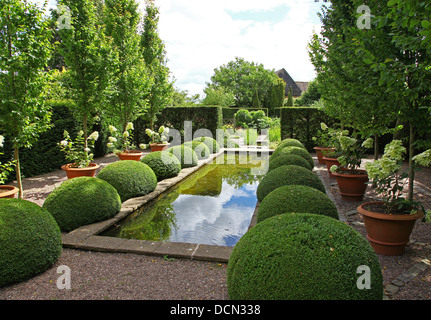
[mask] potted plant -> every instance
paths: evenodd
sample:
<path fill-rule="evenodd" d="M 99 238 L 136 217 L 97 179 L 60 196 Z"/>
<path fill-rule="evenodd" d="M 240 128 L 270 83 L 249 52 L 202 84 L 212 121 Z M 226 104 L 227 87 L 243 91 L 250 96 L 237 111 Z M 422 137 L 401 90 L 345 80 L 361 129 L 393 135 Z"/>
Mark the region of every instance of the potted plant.
<path fill-rule="evenodd" d="M 121 135 L 115 126 L 110 125 L 109 130 L 111 135 L 108 138 L 108 142 L 107 146 L 118 156 L 120 160 L 132 160 L 139 161 L 144 152 L 137 150 L 132 150 L 136 147 L 133 144 L 132 140 L 133 122 L 128 122 L 124 131 Z M 147 145 L 143 144 L 139 144 L 141 149 L 145 149 Z"/>
<path fill-rule="evenodd" d="M 328 134 L 327 143 L 332 147 L 328 150 L 322 150 L 322 155 L 323 153 L 322 159 L 326 165 L 328 174 L 330 178 L 335 178 L 330 169 L 333 165 L 340 167 L 341 163 L 339 162 L 338 157 L 342 155 L 342 152 L 339 140 L 343 136 L 347 136 L 348 132 L 347 130 L 336 129 L 332 129 L 328 128 Z"/>
<path fill-rule="evenodd" d="M 409 241 L 410 235 L 417 220 L 424 216 L 424 209 L 421 203 L 403 197 L 403 192 L 404 186 L 408 181 L 408 173 L 401 170 L 402 166 L 402 162 L 406 152 L 406 148 L 402 144 L 401 140 L 394 140 L 385 147 L 384 153 L 381 159 L 366 163 L 365 167 L 370 178 L 376 185 L 376 190 L 382 197 L 381 201 L 368 202 L 361 205 L 357 208 L 358 212 L 363 216 L 367 233 L 367 237 L 376 253 L 384 255 L 402 255 L 405 251 L 405 247 Z M 431 166 L 431 149 L 413 157 L 415 165 L 427 166 Z"/>
<path fill-rule="evenodd" d="M 150 130 L 152 129 L 147 129 L 145 130 L 146 134 L 150 137 L 152 142 L 150 144 L 151 150 L 152 152 L 165 150 L 169 147 L 169 143 L 167 143 L 167 135 L 169 132 L 169 128 L 167 128 L 163 126 L 161 126 L 158 131 L 159 132 Z"/>
<path fill-rule="evenodd" d="M 312 139 L 316 144 L 317 146 L 313 148 L 316 152 L 316 155 L 318 159 L 318 163 L 322 164 L 326 163 L 323 157 L 331 152 L 335 151 L 333 140 L 333 129 L 328 128 L 328 126 L 323 122 L 319 125 L 321 126 L 321 130 L 317 132 L 317 137 L 312 137 Z"/>
<path fill-rule="evenodd" d="M 11 185 L 4 185 L 4 184 L 7 179 L 7 178 L 15 164 L 11 161 L 8 162 L 4 164 L 3 165 L 0 161 L 0 198 L 14 198 L 16 193 L 18 193 L 19 189 Z M 1 134 L 0 137 L 0 147 L 3 147 L 4 138 Z M 0 151 L 0 155 L 3 155 L 2 151 L 1 153 Z"/>
<path fill-rule="evenodd" d="M 350 201 L 361 201 L 365 192 L 367 187 L 368 177 L 366 170 L 360 168 L 365 151 L 373 146 L 373 139 L 370 138 L 366 139 L 360 146 L 358 139 L 342 135 L 339 137 L 340 151 L 341 155 L 337 158 L 340 163 L 340 166 L 334 165 L 330 168 L 332 175 L 336 178 L 338 187 L 343 200 Z"/>
<path fill-rule="evenodd" d="M 96 130 L 86 139 L 83 137 L 84 133 L 82 130 L 78 132 L 75 142 L 72 141 L 68 132 L 64 130 L 64 139 L 58 145 L 65 154 L 66 159 L 69 163 L 62 166 L 61 168 L 66 171 L 66 174 L 69 179 L 79 176 L 89 176 L 94 177 L 97 169 L 101 166 L 95 163 L 92 163 L 93 159 L 93 153 L 91 153 L 90 147 L 93 148 L 95 142 L 98 138 L 99 134 Z"/>

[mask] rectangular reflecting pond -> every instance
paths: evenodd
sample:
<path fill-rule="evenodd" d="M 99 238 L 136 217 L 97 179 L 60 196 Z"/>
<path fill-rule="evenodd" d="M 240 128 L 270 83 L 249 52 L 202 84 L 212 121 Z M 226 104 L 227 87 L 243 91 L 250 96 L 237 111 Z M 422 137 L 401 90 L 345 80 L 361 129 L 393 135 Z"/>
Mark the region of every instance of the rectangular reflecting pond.
<path fill-rule="evenodd" d="M 216 245 L 229 246 L 234 246 L 247 230 L 257 203 L 256 190 L 259 183 L 267 171 L 269 155 L 264 153 L 224 153 L 192 174 L 175 186 L 107 230 L 100 235 L 131 239 Z"/>

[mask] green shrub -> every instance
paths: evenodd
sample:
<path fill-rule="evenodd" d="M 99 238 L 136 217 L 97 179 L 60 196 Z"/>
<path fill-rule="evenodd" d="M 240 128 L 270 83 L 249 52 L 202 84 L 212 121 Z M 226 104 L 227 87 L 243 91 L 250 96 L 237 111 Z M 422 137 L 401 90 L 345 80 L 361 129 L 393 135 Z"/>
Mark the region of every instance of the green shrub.
<path fill-rule="evenodd" d="M 259 184 L 256 192 L 258 200 L 261 202 L 269 193 L 279 187 L 287 185 L 305 185 L 316 189 L 325 193 L 326 194 L 323 184 L 317 175 L 313 172 L 305 168 L 299 166 L 293 165 L 284 165 L 286 166 L 281 166 L 270 171 L 264 176 Z"/>
<path fill-rule="evenodd" d="M 229 298 L 233 300 L 381 300 L 383 296 L 383 279 L 378 258 L 366 239 L 352 227 L 344 223 L 326 216 L 306 213 L 278 215 L 259 223 L 245 234 L 235 246 L 229 260 L 227 270 L 227 282 Z M 361 265 L 369 268 L 371 281 L 369 289 L 358 288 L 358 279 L 363 272 Z"/>
<path fill-rule="evenodd" d="M 156 152 L 152 152 L 143 157 L 140 161 L 148 165 L 154 172 L 156 176 L 158 181 L 177 176 L 181 170 L 181 164 L 179 160 L 174 155 L 169 152 L 165 151 L 158 151 Z"/>
<path fill-rule="evenodd" d="M 299 147 L 290 146 L 286 147 L 282 147 L 282 148 L 278 147 L 272 154 L 269 159 L 270 162 L 282 154 L 292 154 L 300 156 L 304 158 L 310 164 L 311 168 L 314 168 L 314 160 L 313 158 L 308 151 Z"/>
<path fill-rule="evenodd" d="M 244 132 L 244 136 L 243 140 L 245 145 L 256 145 L 257 143 L 258 133 L 256 129 L 246 129 Z"/>
<path fill-rule="evenodd" d="M 182 145 L 178 146 L 174 146 L 167 149 L 166 151 L 171 153 L 175 156 L 177 157 L 181 164 L 181 167 L 184 168 L 193 167 L 198 165 L 198 157 L 192 148 Z"/>
<path fill-rule="evenodd" d="M 296 139 L 288 138 L 283 140 L 279 143 L 278 148 L 282 148 L 286 147 L 291 146 L 302 148 L 306 150 L 305 146 L 298 140 Z"/>
<path fill-rule="evenodd" d="M 198 137 L 200 138 L 195 138 L 194 141 L 197 141 L 205 144 L 209 149 L 210 153 L 218 153 L 220 150 L 220 146 L 218 142 L 214 139 L 210 137 Z"/>
<path fill-rule="evenodd" d="M 257 217 L 257 223 L 276 215 L 286 213 L 306 213 L 321 214 L 338 220 L 338 212 L 337 208 L 331 199 L 324 193 L 312 187 L 301 185 L 291 185 L 280 187 L 274 190 L 267 195 L 259 205 Z"/>
<path fill-rule="evenodd" d="M 205 159 L 209 157 L 211 153 L 209 148 L 208 148 L 206 144 L 198 141 L 189 141 L 182 144 L 185 146 L 192 148 L 192 149 L 196 154 L 197 155 L 199 160 Z"/>
<path fill-rule="evenodd" d="M 51 213 L 62 231 L 70 231 L 85 225 L 109 219 L 116 215 L 121 208 L 121 202 L 120 197 L 115 188 L 107 182 L 101 179 L 92 177 L 77 177 L 65 181 L 50 193 L 42 206 Z"/>
<path fill-rule="evenodd" d="M 268 169 L 269 171 L 283 165 L 295 165 L 303 167 L 307 169 L 312 170 L 312 167 L 311 167 L 309 162 L 302 157 L 294 154 L 281 154 L 272 161 L 270 162 L 269 163 Z"/>
<path fill-rule="evenodd" d="M 153 191 L 157 185 L 157 177 L 151 168 L 147 165 L 139 161 L 129 160 L 123 160 L 121 161 L 117 161 L 109 164 L 105 167 L 101 169 L 97 177 L 106 181 L 112 185 L 117 191 L 120 196 L 122 203 L 128 199 L 145 195 Z"/>
<path fill-rule="evenodd" d="M 0 287 L 17 282 L 23 281 L 44 271 L 55 263 L 61 255 L 62 249 L 62 245 L 61 232 L 56 222 L 50 213 L 36 204 L 23 199 L 13 199 L 1 198 L 0 204 Z"/>
<path fill-rule="evenodd" d="M 241 109 L 237 111 L 235 115 L 235 123 L 236 127 L 248 128 L 252 123 L 253 122 L 253 118 L 249 111 L 246 109 Z"/>

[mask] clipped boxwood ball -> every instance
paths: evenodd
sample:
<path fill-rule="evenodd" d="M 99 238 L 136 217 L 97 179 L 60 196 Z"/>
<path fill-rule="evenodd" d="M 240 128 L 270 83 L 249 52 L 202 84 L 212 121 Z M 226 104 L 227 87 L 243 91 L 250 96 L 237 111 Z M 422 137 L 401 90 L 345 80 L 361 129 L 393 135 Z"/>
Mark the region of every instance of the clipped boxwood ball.
<path fill-rule="evenodd" d="M 157 177 L 151 168 L 143 162 L 131 160 L 124 160 L 111 163 L 102 169 L 100 171 L 97 177 L 108 182 L 110 184 L 117 190 L 122 202 L 134 197 L 142 196 L 154 191 L 157 185 Z"/>
<path fill-rule="evenodd" d="M 181 170 L 181 164 L 179 160 L 174 155 L 169 152 L 165 151 L 155 151 L 157 152 L 152 152 L 145 156 L 140 161 L 148 165 L 154 172 L 156 176 L 158 181 L 169 178 L 177 176 Z"/>
<path fill-rule="evenodd" d="M 166 151 L 172 153 L 180 161 L 181 165 L 182 168 L 186 168 L 193 167 L 198 165 L 198 157 L 192 148 L 182 145 L 178 146 L 174 146 L 167 149 Z"/>
<path fill-rule="evenodd" d="M 1 198 L 0 204 L 0 287 L 10 284 L 23 281 L 44 271 L 58 260 L 62 251 L 62 245 L 61 232 L 55 220 L 49 212 L 35 203 L 26 200 L 18 199 L 11 199 Z"/>
<path fill-rule="evenodd" d="M 210 153 L 216 153 L 220 151 L 220 146 L 218 142 L 214 139 L 210 137 L 198 137 L 200 138 L 196 138 L 192 141 L 196 141 L 204 143 L 209 149 Z"/>
<path fill-rule="evenodd" d="M 260 222 L 275 215 L 294 212 L 299 213 L 308 213 L 321 214 L 338 220 L 338 212 L 337 208 L 331 199 L 324 193 L 312 187 L 301 185 L 290 185 L 277 188 L 267 195 L 260 204 L 257 215 L 257 222 Z"/>
<path fill-rule="evenodd" d="M 272 154 L 269 159 L 270 162 L 274 161 L 277 157 L 283 154 L 292 154 L 300 156 L 304 158 L 310 165 L 313 170 L 314 166 L 314 160 L 313 158 L 308 151 L 302 148 L 298 147 L 294 147 L 290 146 L 290 147 L 277 148 Z"/>
<path fill-rule="evenodd" d="M 209 157 L 211 153 L 209 148 L 208 148 L 206 144 L 198 141 L 189 141 L 182 144 L 185 146 L 192 148 L 198 157 L 199 160 L 205 159 Z"/>
<path fill-rule="evenodd" d="M 307 169 L 312 170 L 312 168 L 309 162 L 302 157 L 294 154 L 289 154 L 285 153 L 287 154 L 282 154 L 276 157 L 273 161 L 269 162 L 268 171 L 272 170 L 280 166 L 285 165 L 297 165 L 303 167 Z"/>
<path fill-rule="evenodd" d="M 298 147 L 305 149 L 306 149 L 305 147 L 299 140 L 291 138 L 288 138 L 283 140 L 278 144 L 277 149 L 282 148 L 289 146 L 293 146 Z"/>
<path fill-rule="evenodd" d="M 305 168 L 299 166 L 293 165 L 284 165 L 267 172 L 258 185 L 256 193 L 257 197 L 260 202 L 272 191 L 282 186 L 289 185 L 304 185 L 315 188 L 320 191 L 324 192 L 326 195 L 326 191 L 322 182 L 318 176 L 313 172 Z"/>
<path fill-rule="evenodd" d="M 277 215 L 259 223 L 245 234 L 234 247 L 227 266 L 227 282 L 229 298 L 233 300 L 381 300 L 383 296 L 383 279 L 378 258 L 366 239 L 352 227 L 344 223 L 326 216 L 307 213 Z M 368 271 L 369 288 L 364 280 L 360 279 L 362 275 L 366 276 Z"/>
<path fill-rule="evenodd" d="M 65 181 L 50 193 L 42 206 L 51 213 L 62 231 L 70 231 L 85 225 L 109 219 L 116 215 L 121 208 L 121 202 L 120 197 L 115 188 L 107 182 L 101 179 L 93 177 L 77 177 Z"/>

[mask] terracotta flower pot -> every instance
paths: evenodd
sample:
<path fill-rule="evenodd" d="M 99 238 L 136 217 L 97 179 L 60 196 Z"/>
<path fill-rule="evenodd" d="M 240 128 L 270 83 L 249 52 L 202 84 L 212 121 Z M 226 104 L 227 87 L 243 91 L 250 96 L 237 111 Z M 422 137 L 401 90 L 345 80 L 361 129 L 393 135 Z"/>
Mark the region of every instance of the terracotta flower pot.
<path fill-rule="evenodd" d="M 91 164 L 87 167 L 81 168 L 76 168 L 72 167 L 72 164 L 68 164 L 61 166 L 62 169 L 66 171 L 66 174 L 69 180 L 76 177 L 83 176 L 95 177 L 96 172 L 100 165 L 93 163 L 89 163 Z"/>
<path fill-rule="evenodd" d="M 162 151 L 166 150 L 169 146 L 169 144 L 162 144 L 154 143 L 150 143 L 151 151 L 152 152 L 158 151 Z"/>
<path fill-rule="evenodd" d="M 143 155 L 143 152 L 137 151 L 127 151 L 129 152 L 124 151 L 124 152 L 117 153 L 117 157 L 118 156 L 120 160 L 133 160 L 138 161 L 140 160 L 142 155 Z"/>
<path fill-rule="evenodd" d="M 361 201 L 365 193 L 367 187 L 367 183 L 369 180 L 368 175 L 366 171 L 361 169 L 356 170 L 359 174 L 352 174 L 351 170 L 345 169 L 341 169 L 342 173 L 336 172 L 332 173 L 335 178 L 336 178 L 339 190 L 343 200 L 350 201 Z"/>
<path fill-rule="evenodd" d="M 335 148 L 325 147 L 315 147 L 313 148 L 316 152 L 316 155 L 318 159 L 318 163 L 320 164 L 324 164 L 326 163 L 324 159 L 322 158 L 325 156 L 324 151 L 331 151 L 335 150 Z"/>
<path fill-rule="evenodd" d="M 409 241 L 410 235 L 417 220 L 422 218 L 424 215 L 423 211 L 419 211 L 414 214 L 389 214 L 370 211 L 367 207 L 371 205 L 383 205 L 383 202 L 369 202 L 361 205 L 357 208 L 358 212 L 363 216 L 367 234 L 367 238 L 376 253 L 383 255 L 400 255 L 405 252 L 405 248 Z"/>
<path fill-rule="evenodd" d="M 19 191 L 19 189 L 13 186 L 9 185 L 0 185 L 0 198 L 14 198 L 15 196 Z"/>
<path fill-rule="evenodd" d="M 335 165 L 340 166 L 340 162 L 336 159 L 338 158 L 323 157 L 322 159 L 325 161 L 327 169 L 328 174 L 330 178 L 334 178 L 331 171 L 330 170 L 331 166 Z"/>

